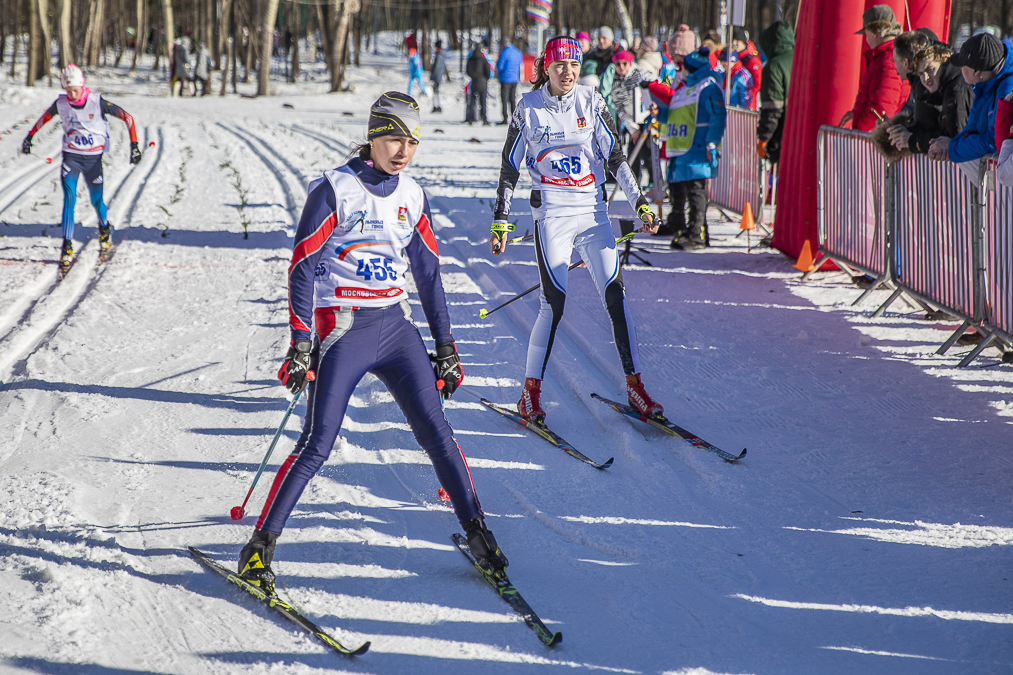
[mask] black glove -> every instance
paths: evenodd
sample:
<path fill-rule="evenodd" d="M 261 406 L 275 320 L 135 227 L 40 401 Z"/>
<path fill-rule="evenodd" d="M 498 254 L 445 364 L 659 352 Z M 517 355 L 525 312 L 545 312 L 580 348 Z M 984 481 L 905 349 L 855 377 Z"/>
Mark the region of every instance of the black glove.
<path fill-rule="evenodd" d="M 436 365 L 435 369 L 437 378 L 443 382 L 441 393 L 444 399 L 449 399 L 463 381 L 463 373 L 457 353 L 455 343 L 451 341 L 436 346 Z"/>
<path fill-rule="evenodd" d="M 137 142 L 131 142 L 130 159 L 130 164 L 136 165 L 141 161 L 142 155 Z"/>
<path fill-rule="evenodd" d="M 23 141 L 21 148 L 21 152 L 26 155 L 31 154 L 32 136 L 28 134 Z"/>
<path fill-rule="evenodd" d="M 311 368 L 312 341 L 308 340 L 294 340 L 287 353 L 285 360 L 278 373 L 278 377 L 281 381 L 293 394 L 301 391 L 305 386 L 307 380 L 311 381 L 315 379 L 315 375 Z"/>
<path fill-rule="evenodd" d="M 651 82 L 652 81 L 646 80 L 641 80 L 638 84 L 640 88 L 644 89 L 648 88 Z"/>

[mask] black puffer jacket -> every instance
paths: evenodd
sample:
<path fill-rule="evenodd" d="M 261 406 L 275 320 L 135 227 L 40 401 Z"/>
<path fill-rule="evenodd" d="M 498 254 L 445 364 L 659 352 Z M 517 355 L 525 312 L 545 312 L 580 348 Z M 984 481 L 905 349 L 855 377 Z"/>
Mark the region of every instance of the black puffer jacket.
<path fill-rule="evenodd" d="M 951 138 L 959 134 L 966 124 L 973 97 L 973 92 L 964 80 L 959 67 L 949 61 L 940 67 L 937 76 L 940 80 L 940 85 L 936 92 L 930 92 L 920 84 L 911 90 L 915 97 L 914 116 L 907 128 L 913 133 L 907 144 L 912 153 L 927 153 L 931 140 L 943 136 Z"/>

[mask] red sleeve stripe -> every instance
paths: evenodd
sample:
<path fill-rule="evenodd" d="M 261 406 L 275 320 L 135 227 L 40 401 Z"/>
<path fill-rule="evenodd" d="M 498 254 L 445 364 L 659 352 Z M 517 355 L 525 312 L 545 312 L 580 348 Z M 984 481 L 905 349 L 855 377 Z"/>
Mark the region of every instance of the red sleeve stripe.
<path fill-rule="evenodd" d="M 290 327 L 295 330 L 299 330 L 309 332 L 311 332 L 311 330 L 300 317 L 297 316 L 292 306 L 290 300 L 289 305 L 290 317 L 289 319 Z"/>
<path fill-rule="evenodd" d="M 438 245 L 430 223 L 426 215 L 423 213 L 416 226 L 426 246 L 435 256 L 439 257 L 438 249 Z"/>
<path fill-rule="evenodd" d="M 121 108 L 115 115 L 125 122 L 128 126 L 131 143 L 137 143 L 137 135 L 134 120 L 132 116 Z"/>
<path fill-rule="evenodd" d="M 53 115 L 47 110 L 39 119 L 32 128 L 29 133 L 30 136 L 34 136 L 41 128 L 53 118 Z"/>
<path fill-rule="evenodd" d="M 336 213 L 331 213 L 315 231 L 307 237 L 294 246 L 292 261 L 289 270 L 290 276 L 292 271 L 298 263 L 320 250 L 334 231 L 336 224 Z"/>

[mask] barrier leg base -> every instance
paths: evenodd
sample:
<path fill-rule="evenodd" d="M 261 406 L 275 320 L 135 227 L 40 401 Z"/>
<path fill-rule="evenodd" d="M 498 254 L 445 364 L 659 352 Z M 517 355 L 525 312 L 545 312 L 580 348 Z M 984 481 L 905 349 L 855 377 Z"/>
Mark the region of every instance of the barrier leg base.
<path fill-rule="evenodd" d="M 889 306 L 902 294 L 903 290 L 900 288 L 896 288 L 889 298 L 878 309 L 873 312 L 872 317 L 877 318 L 881 317 Z"/>
<path fill-rule="evenodd" d="M 995 340 L 997 336 L 995 331 L 993 330 L 966 356 L 958 363 L 957 367 L 962 368 L 968 365 L 985 349 Z"/>
<path fill-rule="evenodd" d="M 820 270 L 822 266 L 828 262 L 833 260 L 830 256 L 822 255 L 814 262 L 814 268 L 808 271 L 804 272 L 801 278 L 801 281 L 807 281 L 812 274 Z M 840 263 L 836 263 L 840 266 Z"/>
<path fill-rule="evenodd" d="M 885 282 L 889 280 L 890 276 L 888 272 L 877 278 L 863 293 L 860 297 L 853 302 L 851 306 L 856 306 L 860 304 L 874 291 Z"/>
<path fill-rule="evenodd" d="M 936 352 L 937 355 L 944 355 L 953 345 L 972 323 L 968 320 L 965 320 L 960 326 L 944 343 Z"/>

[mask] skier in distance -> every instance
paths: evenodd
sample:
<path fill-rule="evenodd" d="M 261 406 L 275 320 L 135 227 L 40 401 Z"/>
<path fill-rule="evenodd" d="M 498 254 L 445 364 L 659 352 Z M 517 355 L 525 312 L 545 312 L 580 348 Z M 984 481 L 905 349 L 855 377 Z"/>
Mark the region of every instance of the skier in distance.
<path fill-rule="evenodd" d="M 134 120 L 130 114 L 91 91 L 85 84 L 84 74 L 76 64 L 70 64 L 61 71 L 60 80 L 64 91 L 29 131 L 22 143 L 21 153 L 30 154 L 34 135 L 52 118 L 59 115 L 63 131 L 61 178 L 64 199 L 62 215 L 63 243 L 60 262 L 61 271 L 66 272 L 73 262 L 73 241 L 77 183 L 79 175 L 83 175 L 89 189 L 91 201 L 98 217 L 100 253 L 108 252 L 112 244 L 112 229 L 107 218 L 107 210 L 103 198 L 103 179 L 102 156 L 109 146 L 109 131 L 107 115 L 112 115 L 124 121 L 128 126 L 130 138 L 130 164 L 137 164 L 141 157 Z"/>
<path fill-rule="evenodd" d="M 466 534 L 470 549 L 483 566 L 495 572 L 506 567 L 507 561 L 485 523 L 467 462 L 442 411 L 441 396 L 449 398 L 463 379 L 448 314 L 427 195 L 415 180 L 400 173 L 411 162 L 421 138 L 420 112 L 416 101 L 402 92 L 386 92 L 371 106 L 366 144 L 359 145 L 347 163 L 329 171 L 311 185 L 297 231 L 289 276 L 291 344 L 278 376 L 293 393 L 308 385 L 307 411 L 303 430 L 294 450 L 278 470 L 253 535 L 240 554 L 238 569 L 243 578 L 272 593 L 275 578 L 271 566 L 276 542 L 303 490 L 331 454 L 352 391 L 367 372 L 373 373 L 389 389 L 408 422 L 418 443 L 428 454 Z M 420 301 L 436 344 L 436 374 L 410 311 L 404 276 L 410 264 Z M 306 380 L 309 371 L 315 371 L 315 380 Z"/>
<path fill-rule="evenodd" d="M 661 415 L 664 409 L 647 394 L 641 381 L 638 348 L 634 325 L 626 300 L 604 186 L 606 168 L 616 179 L 643 224 L 640 232 L 657 232 L 656 220 L 623 154 L 621 140 L 605 102 L 595 88 L 577 84 L 583 55 L 578 41 L 562 36 L 551 39 L 535 62 L 534 90 L 523 95 L 514 113 L 504 146 L 490 244 L 493 255 L 501 255 L 505 250 L 513 192 L 522 167 L 526 166 L 533 185 L 530 198 L 534 227 L 535 250 L 540 282 L 540 309 L 531 332 L 526 358 L 525 379 L 518 406 L 520 416 L 541 422 L 546 415 L 540 404 L 540 388 L 559 321 L 562 317 L 567 287 L 567 270 L 574 247 L 585 263 L 609 316 L 626 383 L 629 403 L 647 417 Z"/>

